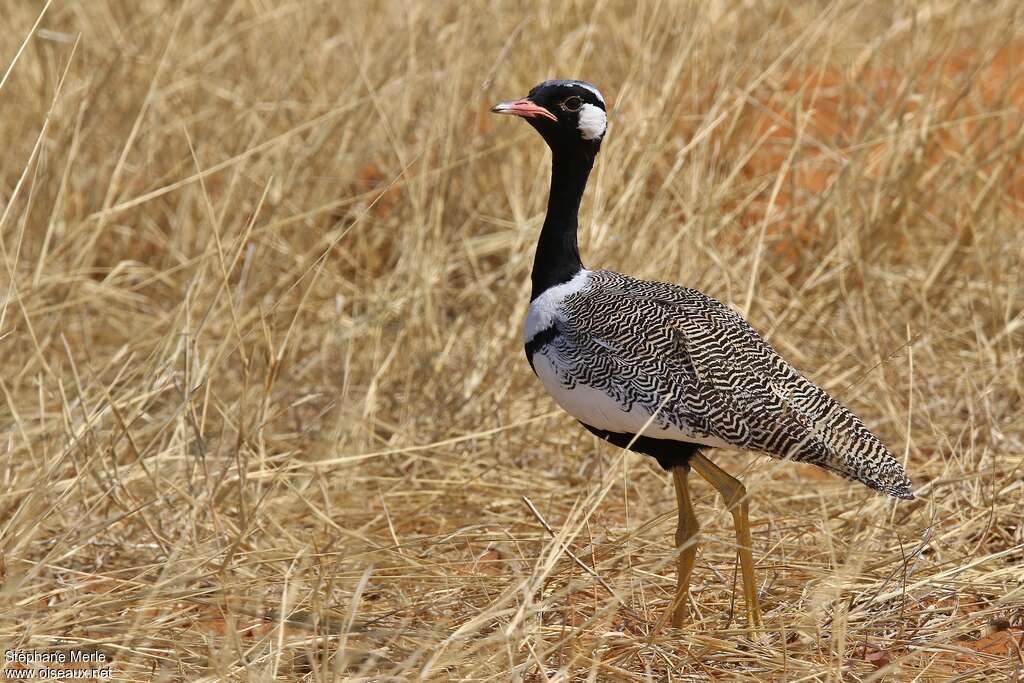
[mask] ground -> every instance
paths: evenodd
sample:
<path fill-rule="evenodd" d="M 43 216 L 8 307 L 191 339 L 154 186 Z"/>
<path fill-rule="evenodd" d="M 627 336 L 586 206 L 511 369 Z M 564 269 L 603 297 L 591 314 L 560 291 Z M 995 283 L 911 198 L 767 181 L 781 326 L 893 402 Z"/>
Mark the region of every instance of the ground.
<path fill-rule="evenodd" d="M 0 637 L 5 653 L 77 652 L 103 656 L 115 680 L 679 681 L 684 680 L 1003 680 L 1024 675 L 1024 419 L 1024 170 L 1024 17 L 1017 2 L 539 2 L 340 2 L 56 0 L 7 6 L 0 46 L 0 436 L 0 576 Z M 918 498 L 899 502 L 812 468 L 724 450 L 709 455 L 748 485 L 765 632 L 755 637 L 742 622 L 731 520 L 713 489 L 694 481 L 696 508 L 704 531 L 691 590 L 696 622 L 680 631 L 659 622 L 672 595 L 675 501 L 670 480 L 653 462 L 597 441 L 556 408 L 531 373 L 520 346 L 534 244 L 546 202 L 548 151 L 526 124 L 487 111 L 549 77 L 580 77 L 599 85 L 609 102 L 609 130 L 580 216 L 584 263 L 700 288 L 742 312 L 792 363 L 854 410 L 906 463 Z M 37 664 L 4 660 L 7 672 Z"/>

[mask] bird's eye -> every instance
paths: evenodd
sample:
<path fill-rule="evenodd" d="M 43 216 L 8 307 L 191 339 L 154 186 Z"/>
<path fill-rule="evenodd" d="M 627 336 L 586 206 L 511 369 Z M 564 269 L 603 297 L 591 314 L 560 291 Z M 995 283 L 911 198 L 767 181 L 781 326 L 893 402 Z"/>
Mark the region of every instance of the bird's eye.
<path fill-rule="evenodd" d="M 581 98 L 577 96 L 571 96 L 561 103 L 561 107 L 566 111 L 572 112 L 576 112 L 580 110 L 583 104 Z"/>

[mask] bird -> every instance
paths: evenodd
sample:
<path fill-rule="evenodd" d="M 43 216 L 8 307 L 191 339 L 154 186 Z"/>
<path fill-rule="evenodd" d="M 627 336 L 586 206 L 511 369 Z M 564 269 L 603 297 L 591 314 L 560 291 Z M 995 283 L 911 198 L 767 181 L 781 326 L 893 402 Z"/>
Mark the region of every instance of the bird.
<path fill-rule="evenodd" d="M 491 112 L 523 118 L 545 141 L 551 152 L 550 190 L 544 222 L 537 241 L 523 340 L 530 367 L 554 401 L 593 434 L 615 446 L 652 457 L 671 474 L 679 508 L 676 535 L 676 593 L 663 618 L 677 628 L 689 622 L 689 587 L 700 532 L 689 489 L 689 474 L 693 469 L 720 493 L 733 518 L 748 627 L 755 632 L 764 626 L 755 581 L 747 492 L 743 484 L 709 459 L 708 451 L 725 448 L 759 452 L 781 459 L 810 463 L 899 499 L 914 499 L 906 469 L 858 417 L 797 371 L 735 310 L 698 290 L 667 283 L 638 279 L 609 270 L 584 268 L 578 248 L 578 214 L 587 183 L 607 130 L 608 112 L 602 92 L 586 81 L 557 79 L 538 83 L 525 98 L 497 103 Z"/>

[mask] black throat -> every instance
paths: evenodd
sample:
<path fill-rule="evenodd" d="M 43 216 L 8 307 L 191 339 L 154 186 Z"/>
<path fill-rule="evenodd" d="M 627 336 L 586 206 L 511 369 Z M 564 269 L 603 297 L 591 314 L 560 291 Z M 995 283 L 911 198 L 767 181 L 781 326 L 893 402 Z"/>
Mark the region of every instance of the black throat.
<path fill-rule="evenodd" d="M 583 268 L 577 243 L 578 212 L 581 201 L 595 158 L 595 151 L 574 146 L 553 146 L 551 185 L 546 218 L 538 241 L 532 273 L 532 286 L 531 301 L 550 287 L 567 282 Z"/>

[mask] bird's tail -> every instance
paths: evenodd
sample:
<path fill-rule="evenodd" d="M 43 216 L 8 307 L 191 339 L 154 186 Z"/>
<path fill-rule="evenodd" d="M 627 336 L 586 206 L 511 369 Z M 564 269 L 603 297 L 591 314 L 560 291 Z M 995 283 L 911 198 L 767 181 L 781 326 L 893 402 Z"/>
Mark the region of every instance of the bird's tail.
<path fill-rule="evenodd" d="M 859 481 L 876 490 L 898 498 L 910 500 L 914 498 L 911 488 L 911 483 L 904 467 L 875 435 L 852 413 L 833 399 L 825 415 L 817 420 L 814 429 L 817 444 L 822 448 L 817 464 L 846 478 Z"/>

